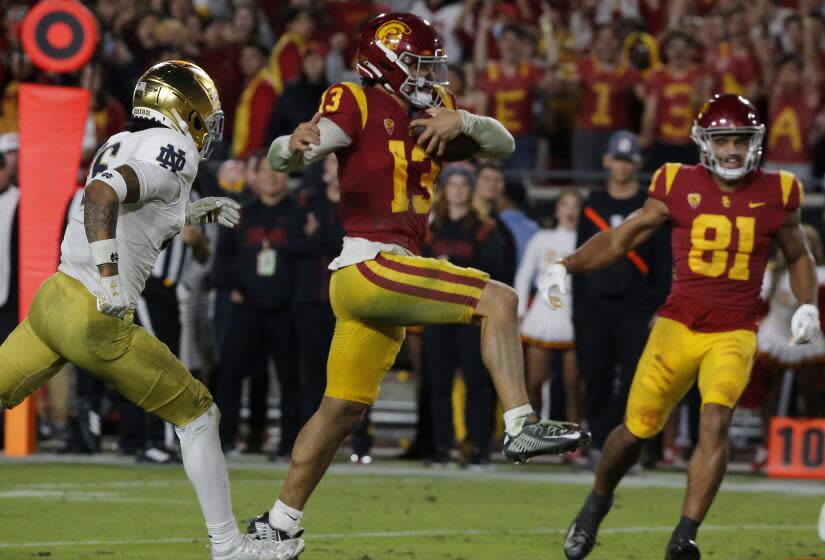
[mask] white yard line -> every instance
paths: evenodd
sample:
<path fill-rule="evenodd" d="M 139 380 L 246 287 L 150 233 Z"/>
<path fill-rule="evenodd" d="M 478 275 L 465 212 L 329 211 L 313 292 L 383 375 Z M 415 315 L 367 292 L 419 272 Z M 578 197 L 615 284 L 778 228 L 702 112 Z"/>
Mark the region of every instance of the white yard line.
<path fill-rule="evenodd" d="M 547 535 L 561 535 L 567 533 L 565 528 L 537 528 L 528 530 L 503 530 L 499 531 L 467 529 L 463 530 L 378 531 L 373 532 L 329 533 L 311 534 L 307 536 L 307 541 L 332 541 L 374 538 L 402 538 L 468 536 Z M 174 544 L 206 542 L 201 536 L 185 538 L 133 539 L 68 541 L 50 541 L 15 543 L 0 543 L 0 549 L 27 548 L 55 548 L 75 546 L 116 546 L 162 544 Z M 795 530 L 815 532 L 816 527 L 813 523 L 809 525 L 750 525 L 728 526 L 710 525 L 702 527 L 702 531 L 725 532 L 760 531 L 782 531 Z M 659 526 L 657 527 L 639 527 L 607 528 L 601 529 L 600 534 L 629 534 L 655 532 L 672 532 L 673 526 Z"/>
<path fill-rule="evenodd" d="M 530 484 L 562 484 L 576 486 L 590 486 L 593 482 L 593 474 L 589 472 L 574 473 L 554 471 L 520 470 L 516 467 L 504 466 L 499 469 L 471 472 L 461 469 L 436 469 L 395 464 L 375 463 L 371 466 L 342 464 L 334 464 L 330 469 L 331 474 L 364 478 L 377 477 L 394 478 L 399 483 L 411 482 L 418 485 L 422 479 L 447 479 L 471 484 L 488 481 L 503 481 Z M 748 479 L 737 477 L 723 482 L 722 492 L 761 493 L 801 496 L 825 496 L 825 486 L 819 481 L 804 481 L 758 478 Z M 185 478 L 175 480 L 123 481 L 76 483 L 27 483 L 0 489 L 16 490 L 21 489 L 67 490 L 87 487 L 102 488 L 161 488 L 175 486 L 189 486 Z M 686 473 L 645 472 L 639 475 L 626 477 L 622 482 L 622 488 L 659 488 L 683 490 L 686 484 Z M 239 461 L 229 463 L 231 471 L 251 471 L 261 473 L 284 473 L 289 466 L 264 462 Z M 34 459 L 16 460 L 20 464 L 87 464 L 85 460 L 64 461 L 65 457 L 49 458 L 38 456 Z M 279 478 L 270 478 L 233 480 L 232 485 L 265 484 L 279 484 Z M 124 463 L 122 458 L 113 457 L 108 462 L 101 458 L 92 465 L 133 466 L 133 462 Z M 0 465 L 11 464 L 12 460 L 0 460 Z"/>

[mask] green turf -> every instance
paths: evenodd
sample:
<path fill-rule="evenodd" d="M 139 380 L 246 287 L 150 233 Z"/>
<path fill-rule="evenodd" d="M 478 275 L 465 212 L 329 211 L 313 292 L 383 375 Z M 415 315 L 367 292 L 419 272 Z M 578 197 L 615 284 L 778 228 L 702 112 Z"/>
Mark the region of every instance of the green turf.
<path fill-rule="evenodd" d="M 557 467 L 532 465 L 527 468 L 500 466 L 494 472 L 478 474 L 458 471 L 432 471 L 402 463 L 381 463 L 367 469 L 339 466 L 323 481 L 305 516 L 307 550 L 301 559 L 316 560 L 447 560 L 562 559 L 562 535 L 588 490 L 588 479 Z M 194 497 L 181 468 L 144 468 L 129 464 L 44 464 L 37 462 L 0 462 L 0 559 L 201 559 L 208 558 L 206 538 Z M 816 519 L 825 495 L 821 484 L 803 483 L 757 491 L 754 485 L 767 484 L 763 478 L 728 477 L 732 484 L 722 491 L 700 535 L 703 558 L 725 560 L 825 558 L 825 548 L 816 535 Z M 648 474 L 632 478 L 617 496 L 615 507 L 606 521 L 592 560 L 661 559 L 666 541 L 680 509 L 683 475 Z M 282 466 L 245 462 L 233 465 L 231 475 L 236 516 L 243 521 L 270 507 L 285 472 Z"/>

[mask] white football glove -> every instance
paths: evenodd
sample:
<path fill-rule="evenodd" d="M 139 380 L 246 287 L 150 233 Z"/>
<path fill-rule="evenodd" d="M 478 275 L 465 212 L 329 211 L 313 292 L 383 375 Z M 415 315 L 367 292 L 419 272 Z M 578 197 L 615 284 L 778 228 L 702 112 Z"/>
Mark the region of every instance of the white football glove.
<path fill-rule="evenodd" d="M 559 309 L 562 305 L 561 299 L 552 293 L 555 289 L 561 294 L 566 294 L 566 283 L 567 271 L 564 265 L 560 263 L 554 263 L 549 265 L 543 276 L 539 281 L 538 288 L 541 298 L 547 305 L 553 309 Z"/>
<path fill-rule="evenodd" d="M 792 334 L 791 345 L 798 345 L 805 344 L 811 341 L 816 333 L 820 328 L 820 320 L 819 311 L 816 306 L 809 304 L 803 304 L 794 313 L 791 320 L 791 328 Z"/>
<path fill-rule="evenodd" d="M 99 294 L 97 300 L 97 308 L 101 313 L 122 319 L 125 315 L 129 307 L 128 298 L 122 285 L 118 275 L 106 277 L 100 277 L 99 290 Z"/>
<path fill-rule="evenodd" d="M 240 222 L 240 216 L 239 212 L 240 206 L 237 202 L 229 198 L 223 197 L 206 197 L 188 205 L 186 211 L 186 223 L 192 225 L 201 225 L 216 222 L 227 227 L 232 228 Z"/>

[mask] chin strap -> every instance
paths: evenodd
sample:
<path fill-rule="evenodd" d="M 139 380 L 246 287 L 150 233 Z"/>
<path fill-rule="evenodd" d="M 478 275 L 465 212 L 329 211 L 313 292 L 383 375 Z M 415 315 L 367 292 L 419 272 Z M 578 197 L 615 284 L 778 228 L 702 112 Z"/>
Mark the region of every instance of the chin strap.
<path fill-rule="evenodd" d="M 175 107 L 170 110 L 175 118 L 175 123 L 177 127 L 182 133 L 187 134 L 189 133 L 189 127 L 187 122 L 183 119 Z"/>

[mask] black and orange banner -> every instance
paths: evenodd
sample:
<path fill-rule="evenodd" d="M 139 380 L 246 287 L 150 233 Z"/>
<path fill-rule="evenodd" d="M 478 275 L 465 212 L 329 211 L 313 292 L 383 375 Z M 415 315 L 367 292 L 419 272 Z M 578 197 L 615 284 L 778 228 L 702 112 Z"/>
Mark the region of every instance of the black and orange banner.
<path fill-rule="evenodd" d="M 818 479 L 825 479 L 825 419 L 801 419 L 782 417 L 771 418 L 770 427 L 767 472 L 770 477 L 789 478 Z"/>

